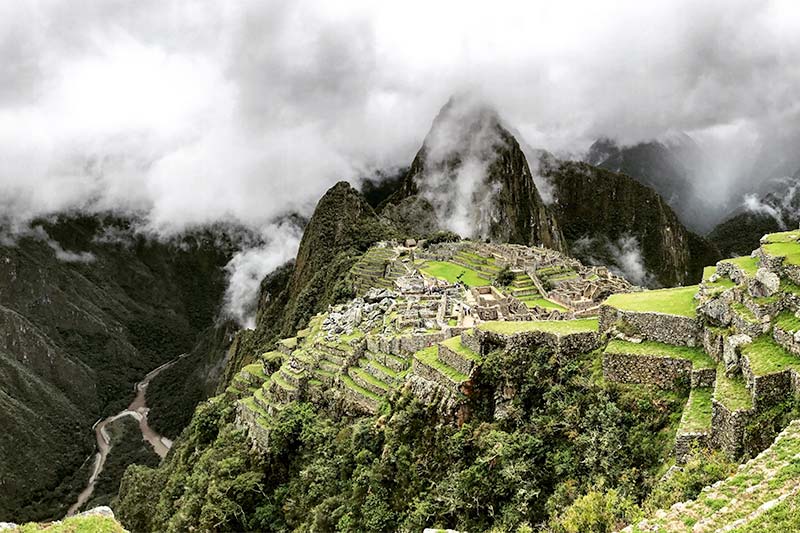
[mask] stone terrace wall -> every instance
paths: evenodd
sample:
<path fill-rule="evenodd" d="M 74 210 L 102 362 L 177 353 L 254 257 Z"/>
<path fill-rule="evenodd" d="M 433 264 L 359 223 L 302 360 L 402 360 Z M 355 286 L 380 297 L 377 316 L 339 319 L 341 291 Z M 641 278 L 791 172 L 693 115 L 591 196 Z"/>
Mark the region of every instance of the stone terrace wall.
<path fill-rule="evenodd" d="M 675 455 L 677 464 L 685 464 L 689 459 L 695 449 L 703 449 L 708 448 L 711 439 L 709 433 L 700 432 L 695 433 L 681 433 L 676 436 L 675 445 Z"/>
<path fill-rule="evenodd" d="M 712 429 L 711 442 L 713 446 L 720 449 L 732 458 L 739 458 L 743 452 L 744 430 L 752 416 L 753 410 L 741 410 L 732 412 L 716 400 L 712 400 Z"/>
<path fill-rule="evenodd" d="M 776 325 L 773 328 L 773 337 L 775 341 L 788 351 L 800 357 L 800 342 L 798 342 L 794 339 L 794 335 Z"/>
<path fill-rule="evenodd" d="M 602 365 L 604 377 L 611 381 L 626 383 L 651 384 L 663 389 L 677 388 L 681 383 L 689 385 L 692 375 L 692 362 L 687 360 L 664 357 L 643 356 L 639 355 L 606 353 L 603 357 Z"/>
<path fill-rule="evenodd" d="M 673 345 L 696 346 L 700 345 L 702 340 L 702 329 L 698 319 L 652 312 L 633 312 L 620 310 L 604 304 L 600 310 L 600 322 L 599 329 L 602 334 L 608 332 L 618 321 L 633 329 L 644 339 Z"/>
<path fill-rule="evenodd" d="M 545 332 L 533 331 L 508 334 L 504 334 L 477 329 L 475 333 L 481 346 L 481 353 L 485 354 L 495 348 L 501 347 L 506 349 L 529 350 L 540 348 L 548 348 L 560 355 L 573 356 L 596 349 L 600 343 L 599 334 L 594 332 L 588 332 L 560 335 Z"/>
<path fill-rule="evenodd" d="M 247 408 L 244 404 L 238 403 L 236 409 L 236 416 L 235 421 L 237 426 L 245 428 L 248 435 L 253 443 L 258 449 L 265 450 L 269 449 L 269 430 L 260 425 L 257 420 L 258 416 L 256 413 Z"/>
<path fill-rule="evenodd" d="M 775 404 L 795 393 L 794 385 L 798 382 L 795 371 L 790 369 L 780 372 L 773 373 L 762 376 L 758 376 L 754 375 L 750 367 L 750 363 L 745 354 L 741 358 L 741 365 L 742 371 L 746 384 L 752 395 L 754 408 L 757 411 Z"/>

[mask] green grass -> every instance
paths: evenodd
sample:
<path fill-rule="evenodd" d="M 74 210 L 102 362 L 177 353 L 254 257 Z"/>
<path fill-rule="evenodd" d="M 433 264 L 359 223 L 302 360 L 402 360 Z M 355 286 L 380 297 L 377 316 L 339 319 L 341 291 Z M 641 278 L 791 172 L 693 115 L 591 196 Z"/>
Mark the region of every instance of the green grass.
<path fill-rule="evenodd" d="M 777 257 L 785 257 L 785 264 L 794 265 L 800 265 L 800 243 L 794 242 L 778 242 L 778 243 L 762 245 L 762 249 L 769 255 Z"/>
<path fill-rule="evenodd" d="M 726 259 L 722 262 L 733 264 L 743 271 L 748 277 L 754 276 L 758 270 L 759 262 L 757 258 L 748 256 L 742 256 L 736 258 Z"/>
<path fill-rule="evenodd" d="M 267 417 L 268 413 L 256 403 L 255 399 L 251 396 L 240 400 L 241 403 L 246 406 L 247 409 L 253 412 L 258 414 L 260 416 Z M 261 391 L 260 388 L 257 393 Z M 262 398 L 263 401 L 263 395 Z"/>
<path fill-rule="evenodd" d="M 264 373 L 263 369 L 263 365 L 259 363 L 255 363 L 246 366 L 241 369 L 246 372 L 262 380 L 262 381 L 266 380 L 268 376 Z"/>
<path fill-rule="evenodd" d="M 779 372 L 792 368 L 800 368 L 800 358 L 789 352 L 775 342 L 771 336 L 765 335 L 755 339 L 752 343 L 742 346 L 741 350 L 742 354 L 748 358 L 752 372 L 757 376 L 762 376 L 768 374 Z"/>
<path fill-rule="evenodd" d="M 360 361 L 362 361 L 366 364 L 372 366 L 383 373 L 393 378 L 398 378 L 402 372 L 397 371 L 390 368 L 384 365 L 377 361 L 373 360 L 364 359 Z"/>
<path fill-rule="evenodd" d="M 681 419 L 679 433 L 692 433 L 710 431 L 712 420 L 712 396 L 713 392 L 710 387 L 692 389 Z"/>
<path fill-rule="evenodd" d="M 28 523 L 10 531 L 17 533 L 32 533 L 36 532 L 59 533 L 121 533 L 126 530 L 113 518 L 100 516 L 75 516 L 56 523 Z"/>
<path fill-rule="evenodd" d="M 665 357 L 679 359 L 691 360 L 693 369 L 715 368 L 716 364 L 712 358 L 702 349 L 683 346 L 677 346 L 656 342 L 648 341 L 644 341 L 640 343 L 633 343 L 615 339 L 610 342 L 604 353 L 637 355 L 653 357 Z"/>
<path fill-rule="evenodd" d="M 476 362 L 480 362 L 481 359 L 479 355 L 462 344 L 460 336 L 456 336 L 446 340 L 441 343 L 449 349 L 466 359 Z"/>
<path fill-rule="evenodd" d="M 730 288 L 737 286 L 733 281 L 726 277 L 720 276 L 718 280 L 712 283 L 708 281 L 716 272 L 716 266 L 709 266 L 704 268 L 702 280 L 707 289 L 719 289 L 724 290 Z"/>
<path fill-rule="evenodd" d="M 598 329 L 598 320 L 595 318 L 586 318 L 588 319 L 537 321 L 490 321 L 479 325 L 477 329 L 502 334 L 512 334 L 536 331 L 561 335 L 590 332 L 596 332 Z"/>
<path fill-rule="evenodd" d="M 470 377 L 464 374 L 444 363 L 438 359 L 438 347 L 434 345 L 418 352 L 414 354 L 414 357 L 426 365 L 435 369 L 444 375 L 453 382 L 460 383 L 467 380 Z"/>
<path fill-rule="evenodd" d="M 732 411 L 739 410 L 746 410 L 752 408 L 752 397 L 741 378 L 728 378 L 725 374 L 722 364 L 718 368 L 714 393 L 714 398 L 719 402 Z"/>
<path fill-rule="evenodd" d="M 346 375 L 342 375 L 341 379 L 347 388 L 349 388 L 362 395 L 372 399 L 376 401 L 381 401 L 382 397 L 375 393 L 356 384 L 351 377 Z"/>
<path fill-rule="evenodd" d="M 422 272 L 433 277 L 445 280 L 451 283 L 461 282 L 470 287 L 490 285 L 490 281 L 473 270 L 449 262 L 433 261 L 427 261 L 420 270 Z"/>
<path fill-rule="evenodd" d="M 292 349 L 296 348 L 298 342 L 296 337 L 292 337 L 290 338 L 283 339 L 277 342 L 287 348 Z"/>
<path fill-rule="evenodd" d="M 708 280 L 712 275 L 716 273 L 716 266 L 706 266 L 703 271 L 702 278 L 702 282 L 708 281 Z"/>
<path fill-rule="evenodd" d="M 292 391 L 297 390 L 295 386 L 287 382 L 281 374 L 281 370 L 276 371 L 271 377 L 271 381 L 276 383 L 282 388 L 286 390 Z"/>
<path fill-rule="evenodd" d="M 758 318 L 754 315 L 752 311 L 743 304 L 738 302 L 731 303 L 731 309 L 738 315 L 745 320 L 752 323 L 759 323 Z"/>
<path fill-rule="evenodd" d="M 524 303 L 528 308 L 537 307 L 547 309 L 552 309 L 562 311 L 568 311 L 565 307 L 556 303 L 541 297 L 540 295 L 533 295 L 529 296 L 517 297 L 517 299 Z"/>
<path fill-rule="evenodd" d="M 779 232 L 765 235 L 767 243 L 777 243 L 796 242 L 800 237 L 800 230 L 792 230 L 791 231 Z"/>
<path fill-rule="evenodd" d="M 694 298 L 699 286 L 693 286 L 628 293 L 615 294 L 606 299 L 605 304 L 624 311 L 641 312 L 652 312 L 696 318 L 696 303 Z"/>
<path fill-rule="evenodd" d="M 351 367 L 351 369 L 358 377 L 367 382 L 385 391 L 389 392 L 389 385 L 375 377 L 370 374 L 361 368 L 357 367 Z"/>
<path fill-rule="evenodd" d="M 790 333 L 793 333 L 800 330 L 800 318 L 796 317 L 793 311 L 788 310 L 784 310 L 776 317 L 774 325 Z"/>

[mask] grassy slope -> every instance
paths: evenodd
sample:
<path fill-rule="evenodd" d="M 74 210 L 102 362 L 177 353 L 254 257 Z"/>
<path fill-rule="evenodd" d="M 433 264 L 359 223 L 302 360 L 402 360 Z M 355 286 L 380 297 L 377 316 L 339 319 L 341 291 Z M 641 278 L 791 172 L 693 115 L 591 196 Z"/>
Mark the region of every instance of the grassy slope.
<path fill-rule="evenodd" d="M 451 283 L 462 282 L 469 287 L 484 286 L 490 284 L 491 281 L 480 275 L 476 271 L 448 262 L 432 261 L 428 261 L 419 269 L 424 273 L 437 278 L 445 280 Z"/>
<path fill-rule="evenodd" d="M 598 320 L 594 318 L 582 319 L 554 321 L 521 321 L 517 322 L 499 321 L 486 322 L 478 326 L 479 329 L 504 334 L 510 334 L 537 331 L 548 333 L 561 334 L 569 334 L 589 332 L 596 332 L 598 328 Z"/>
<path fill-rule="evenodd" d="M 651 312 L 669 314 L 694 318 L 696 314 L 694 296 L 697 292 L 698 286 L 692 286 L 612 295 L 606 300 L 606 304 L 621 310 L 639 312 Z"/>

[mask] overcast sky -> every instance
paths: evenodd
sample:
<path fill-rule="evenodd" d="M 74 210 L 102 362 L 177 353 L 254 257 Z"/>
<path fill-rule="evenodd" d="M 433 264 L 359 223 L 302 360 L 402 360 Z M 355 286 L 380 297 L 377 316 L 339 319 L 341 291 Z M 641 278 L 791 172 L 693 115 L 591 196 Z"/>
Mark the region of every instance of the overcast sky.
<path fill-rule="evenodd" d="M 454 91 L 471 90 L 482 93 L 530 145 L 560 152 L 584 150 L 592 139 L 604 134 L 629 142 L 656 137 L 670 131 L 685 131 L 716 149 L 725 163 L 711 179 L 718 185 L 740 178 L 757 153 L 771 165 L 797 154 L 800 83 L 800 1 L 690 1 L 482 2 L 446 1 L 362 2 L 129 0 L 43 1 L 0 1 L 0 210 L 7 216 L 27 216 L 71 208 L 135 210 L 146 214 L 154 227 L 169 232 L 192 224 L 231 219 L 259 227 L 287 210 L 308 213 L 324 190 L 339 179 L 356 177 L 375 168 L 409 164 L 438 109 Z"/>

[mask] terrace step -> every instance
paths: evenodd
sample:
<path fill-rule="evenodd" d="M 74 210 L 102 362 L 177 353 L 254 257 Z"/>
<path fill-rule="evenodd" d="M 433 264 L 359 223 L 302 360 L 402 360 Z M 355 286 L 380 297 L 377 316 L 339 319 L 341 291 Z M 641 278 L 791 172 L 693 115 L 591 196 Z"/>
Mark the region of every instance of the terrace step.
<path fill-rule="evenodd" d="M 342 390 L 348 400 L 361 410 L 370 414 L 377 413 L 381 400 L 381 396 L 359 385 L 348 375 L 343 375 L 340 382 L 342 386 Z"/>
<path fill-rule="evenodd" d="M 403 381 L 405 375 L 405 371 L 396 371 L 374 360 L 370 360 L 365 358 L 359 361 L 359 366 L 374 377 L 390 386 L 396 386 Z"/>
<path fill-rule="evenodd" d="M 372 360 L 397 372 L 405 371 L 409 366 L 409 362 L 407 359 L 391 354 L 379 352 L 366 352 L 365 355 L 367 359 Z"/>
<path fill-rule="evenodd" d="M 369 373 L 360 367 L 350 367 L 348 370 L 348 374 L 353 381 L 359 386 L 377 395 L 381 396 L 389 391 L 390 389 L 389 385 Z"/>
<path fill-rule="evenodd" d="M 453 391 L 458 390 L 460 384 L 468 380 L 469 376 L 460 372 L 439 359 L 437 346 L 432 346 L 414 354 L 413 359 L 412 370 L 414 374 L 427 380 L 435 382 Z"/>
<path fill-rule="evenodd" d="M 264 388 L 260 388 L 253 393 L 254 402 L 262 409 L 268 413 L 271 406 L 271 403 L 267 397 L 266 392 Z"/>
<path fill-rule="evenodd" d="M 438 344 L 438 359 L 443 363 L 455 369 L 462 374 L 466 375 L 470 374 L 475 365 L 479 364 L 481 358 L 475 352 L 463 345 L 460 336 L 451 338 Z"/>

